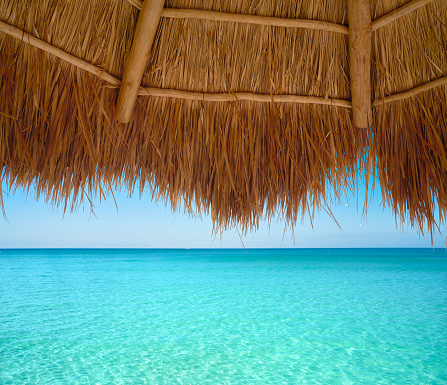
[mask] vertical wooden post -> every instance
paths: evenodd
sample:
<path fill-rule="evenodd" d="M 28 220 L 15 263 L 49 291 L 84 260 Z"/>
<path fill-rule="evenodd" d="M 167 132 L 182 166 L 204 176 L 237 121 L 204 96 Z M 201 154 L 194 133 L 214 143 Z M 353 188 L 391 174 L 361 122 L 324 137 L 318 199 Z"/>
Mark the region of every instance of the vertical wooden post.
<path fill-rule="evenodd" d="M 140 87 L 144 72 L 147 65 L 151 49 L 159 23 L 164 4 L 164 0 L 145 0 L 139 15 L 135 33 L 130 53 L 126 61 L 122 83 L 117 102 L 115 115 L 116 119 L 123 123 L 128 123 L 131 119 L 136 101 L 138 89 Z"/>
<path fill-rule="evenodd" d="M 353 124 L 359 128 L 366 128 L 371 126 L 372 122 L 371 89 L 371 21 L 370 0 L 348 0 L 349 41 L 350 80 L 352 100 Z"/>

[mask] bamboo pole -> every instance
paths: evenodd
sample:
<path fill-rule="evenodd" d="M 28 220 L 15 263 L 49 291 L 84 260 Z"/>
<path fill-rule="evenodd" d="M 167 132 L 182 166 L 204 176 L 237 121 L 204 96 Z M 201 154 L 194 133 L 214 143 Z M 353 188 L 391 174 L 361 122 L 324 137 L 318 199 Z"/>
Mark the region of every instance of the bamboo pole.
<path fill-rule="evenodd" d="M 300 28 L 329 31 L 348 35 L 348 27 L 343 25 L 334 23 L 314 20 L 294 19 L 260 16 L 254 15 L 236 14 L 219 12 L 202 10 L 188 9 L 173 9 L 165 8 L 162 13 L 162 17 L 171 18 L 199 19 L 213 21 L 231 22 L 269 26 L 273 26 L 295 28 Z"/>
<path fill-rule="evenodd" d="M 329 98 L 295 95 L 278 95 L 262 94 L 247 92 L 214 93 L 187 91 L 172 89 L 163 89 L 152 87 L 140 88 L 138 95 L 148 95 L 156 97 L 167 97 L 187 100 L 191 100 L 213 102 L 224 102 L 247 101 L 251 101 L 265 103 L 272 103 L 270 102 L 283 103 L 314 104 L 352 108 L 351 101 L 342 99 Z"/>
<path fill-rule="evenodd" d="M 92 64 L 87 62 L 64 51 L 27 33 L 6 23 L 0 21 L 0 31 L 25 43 L 40 49 L 63 60 L 100 78 L 114 85 L 119 85 L 121 81 L 108 73 Z"/>
<path fill-rule="evenodd" d="M 160 20 L 161 14 L 164 4 L 164 0 L 145 0 L 139 16 L 133 41 L 130 53 L 126 61 L 123 78 L 116 106 L 116 119 L 123 123 L 128 123 L 131 119 L 136 101 L 138 90 L 141 84 L 142 78 L 149 59 L 150 52 Z"/>
<path fill-rule="evenodd" d="M 349 39 L 350 83 L 351 87 L 353 118 L 353 125 L 359 128 L 367 128 L 371 126 L 372 120 L 371 89 L 371 23 L 370 0 L 348 0 Z"/>
<path fill-rule="evenodd" d="M 432 2 L 434 0 L 413 0 L 401 7 L 385 15 L 378 19 L 373 22 L 371 27 L 372 31 L 374 31 L 411 12 L 415 10 Z"/>
<path fill-rule="evenodd" d="M 141 10 L 143 3 L 143 1 L 141 0 L 127 0 L 130 4 L 140 10 Z"/>
<path fill-rule="evenodd" d="M 381 100 L 376 100 L 374 104 L 375 107 L 385 104 L 410 98 L 419 94 L 441 86 L 447 86 L 447 76 L 445 76 L 425 84 L 416 87 L 409 90 L 388 96 Z"/>
<path fill-rule="evenodd" d="M 212 11 L 192 9 L 180 9 L 164 8 L 160 17 L 171 18 L 198 19 L 202 20 L 230 22 L 250 24 L 269 26 L 273 26 L 293 28 L 300 28 L 329 31 L 348 35 L 348 27 L 343 25 L 324 21 L 297 19 L 293 19 L 252 15 L 228 13 Z M 126 0 L 140 10 L 144 1 L 139 0 Z"/>

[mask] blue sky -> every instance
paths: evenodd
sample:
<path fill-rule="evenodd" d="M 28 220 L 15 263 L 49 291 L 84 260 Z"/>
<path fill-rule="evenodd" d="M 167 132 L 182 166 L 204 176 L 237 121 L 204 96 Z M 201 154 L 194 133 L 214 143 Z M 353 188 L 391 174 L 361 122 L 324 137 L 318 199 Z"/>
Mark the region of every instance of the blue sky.
<path fill-rule="evenodd" d="M 284 222 L 273 220 L 270 226 L 262 222 L 259 230 L 242 236 L 242 242 L 236 229 L 232 229 L 217 235 L 213 235 L 211 219 L 207 216 L 193 218 L 181 212 L 173 212 L 163 201 L 153 202 L 148 194 L 140 199 L 137 194 L 129 198 L 125 191 L 115 193 L 118 207 L 118 213 L 112 197 L 96 203 L 95 215 L 90 214 L 90 205 L 86 203 L 73 213 L 68 212 L 64 214 L 62 208 L 54 208 L 42 199 L 36 201 L 32 193 L 27 197 L 20 189 L 14 194 L 4 194 L 4 202 L 8 220 L 0 219 L 0 248 L 57 247 L 135 247 L 150 248 L 154 247 L 206 248 L 275 247 L 432 247 L 429 233 L 423 237 L 407 225 L 396 224 L 394 216 L 391 211 L 380 206 L 380 195 L 370 207 L 366 219 L 362 215 L 361 209 L 357 210 L 354 197 L 346 198 L 340 205 L 332 205 L 331 209 L 342 229 L 323 210 L 314 217 L 313 229 L 308 218 L 296 224 L 294 232 L 284 228 Z M 447 231 L 443 230 L 443 236 L 435 235 L 434 247 L 444 247 Z"/>

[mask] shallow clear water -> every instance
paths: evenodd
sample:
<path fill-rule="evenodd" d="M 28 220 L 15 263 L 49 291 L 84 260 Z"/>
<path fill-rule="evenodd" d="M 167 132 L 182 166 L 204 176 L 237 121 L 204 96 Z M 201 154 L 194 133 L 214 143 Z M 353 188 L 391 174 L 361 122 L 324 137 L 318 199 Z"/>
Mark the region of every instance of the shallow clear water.
<path fill-rule="evenodd" d="M 2 250 L 0 256 L 0 384 L 141 384 L 285 384 L 447 384 L 447 253 L 443 250 L 408 250 L 236 250 Z"/>

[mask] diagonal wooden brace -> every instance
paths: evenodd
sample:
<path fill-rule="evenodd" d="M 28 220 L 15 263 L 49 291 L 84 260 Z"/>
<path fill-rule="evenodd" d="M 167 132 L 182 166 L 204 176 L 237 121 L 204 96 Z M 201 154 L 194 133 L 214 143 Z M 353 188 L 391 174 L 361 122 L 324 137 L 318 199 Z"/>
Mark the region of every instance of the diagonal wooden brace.
<path fill-rule="evenodd" d="M 117 102 L 115 115 L 116 119 L 123 123 L 130 122 L 136 101 L 138 90 L 141 84 L 144 72 L 148 62 L 151 49 L 160 20 L 164 4 L 164 0 L 145 0 L 139 15 L 135 33 L 130 53 L 126 61 L 122 83 Z"/>
<path fill-rule="evenodd" d="M 354 126 L 360 128 L 369 128 L 372 124 L 371 81 L 371 21 L 370 0 L 348 0 L 349 39 L 350 80 L 352 100 L 353 122 Z"/>

